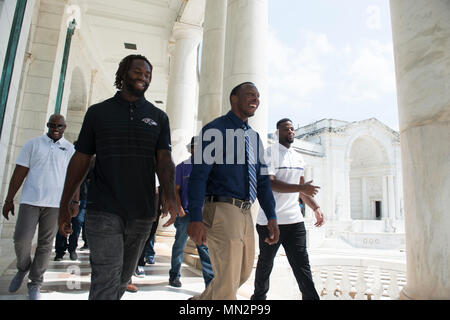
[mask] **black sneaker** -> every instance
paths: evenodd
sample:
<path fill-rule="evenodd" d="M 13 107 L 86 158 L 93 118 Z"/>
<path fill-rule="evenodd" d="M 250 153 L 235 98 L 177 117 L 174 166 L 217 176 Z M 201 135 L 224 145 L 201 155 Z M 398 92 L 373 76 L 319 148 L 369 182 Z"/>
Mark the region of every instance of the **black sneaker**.
<path fill-rule="evenodd" d="M 89 248 L 87 244 L 84 244 L 79 250 L 82 251 L 90 249 Z"/>
<path fill-rule="evenodd" d="M 76 261 L 78 258 L 78 256 L 76 252 L 74 251 L 75 252 L 70 252 L 70 258 L 72 261 Z"/>
<path fill-rule="evenodd" d="M 63 259 L 63 255 L 59 255 L 57 254 L 54 259 L 54 261 L 62 261 Z"/>
<path fill-rule="evenodd" d="M 176 279 L 169 279 L 169 282 L 170 286 L 179 288 L 179 287 L 183 286 L 182 285 L 179 279 L 179 278 L 174 278 Z"/>

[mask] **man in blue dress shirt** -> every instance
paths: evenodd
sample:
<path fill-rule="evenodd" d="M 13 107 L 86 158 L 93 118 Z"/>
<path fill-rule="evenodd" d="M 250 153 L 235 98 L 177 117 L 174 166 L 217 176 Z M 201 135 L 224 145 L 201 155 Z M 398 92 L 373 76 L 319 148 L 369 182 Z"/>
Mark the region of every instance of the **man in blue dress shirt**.
<path fill-rule="evenodd" d="M 190 222 L 188 228 L 188 234 L 197 245 L 207 244 L 214 273 L 214 278 L 204 292 L 192 299 L 207 300 L 229 300 L 236 299 L 237 290 L 249 277 L 253 267 L 255 251 L 254 228 L 251 212 L 251 208 L 256 196 L 268 220 L 267 226 L 269 236 L 264 240 L 269 244 L 276 244 L 279 239 L 279 231 L 276 218 L 275 203 L 266 166 L 263 162 L 264 149 L 258 134 L 248 126 L 248 118 L 253 116 L 259 105 L 259 92 L 252 82 L 244 82 L 233 89 L 230 95 L 231 111 L 207 124 L 203 129 L 199 137 L 201 141 L 196 147 L 193 166 L 188 185 L 188 209 L 190 213 Z"/>

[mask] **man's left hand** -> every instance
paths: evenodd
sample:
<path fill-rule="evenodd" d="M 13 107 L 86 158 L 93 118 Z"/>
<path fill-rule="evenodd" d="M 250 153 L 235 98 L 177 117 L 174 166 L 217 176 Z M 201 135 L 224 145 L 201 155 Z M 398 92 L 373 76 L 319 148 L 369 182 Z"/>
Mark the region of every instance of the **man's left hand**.
<path fill-rule="evenodd" d="M 314 212 L 316 220 L 315 226 L 318 227 L 320 227 L 325 223 L 324 216 L 320 208 L 317 208 Z"/>
<path fill-rule="evenodd" d="M 175 198 L 173 199 L 165 199 L 163 200 L 162 211 L 162 217 L 166 217 L 168 213 L 169 215 L 170 213 L 170 218 L 163 226 L 163 227 L 167 227 L 173 224 L 175 221 L 177 217 L 178 211 L 178 207 Z"/>
<path fill-rule="evenodd" d="M 71 208 L 72 204 L 68 205 L 61 205 L 59 211 L 58 221 L 59 233 L 64 236 L 66 237 L 71 234 L 72 234 L 73 231 L 71 227 L 71 221 L 73 209 Z"/>

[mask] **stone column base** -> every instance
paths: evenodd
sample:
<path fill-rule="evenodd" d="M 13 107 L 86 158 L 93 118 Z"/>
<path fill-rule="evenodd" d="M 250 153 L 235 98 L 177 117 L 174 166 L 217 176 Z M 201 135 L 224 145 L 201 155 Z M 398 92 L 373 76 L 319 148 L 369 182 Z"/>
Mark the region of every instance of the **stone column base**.
<path fill-rule="evenodd" d="M 403 288 L 400 293 L 398 300 L 416 300 L 406 294 L 405 292 L 405 288 Z"/>

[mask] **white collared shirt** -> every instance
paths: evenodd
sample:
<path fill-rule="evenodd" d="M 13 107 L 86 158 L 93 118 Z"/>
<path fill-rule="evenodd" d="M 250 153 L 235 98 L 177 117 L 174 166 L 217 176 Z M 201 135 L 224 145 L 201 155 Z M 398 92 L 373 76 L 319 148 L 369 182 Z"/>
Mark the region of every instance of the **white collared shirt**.
<path fill-rule="evenodd" d="M 300 177 L 304 175 L 304 161 L 302 156 L 291 148 L 289 149 L 277 142 L 266 149 L 265 158 L 268 168 L 268 174 L 276 177 L 276 179 L 290 184 L 300 184 Z M 299 196 L 299 192 L 291 193 L 283 193 L 272 191 L 276 202 L 276 208 L 277 222 L 279 225 L 284 224 L 289 224 L 298 223 L 304 221 L 298 201 Z M 262 209 L 260 209 L 257 218 L 257 224 L 262 225 L 267 225 L 267 219 Z"/>
<path fill-rule="evenodd" d="M 15 164 L 29 168 L 29 170 L 23 188 L 20 203 L 43 207 L 50 207 L 57 208 L 59 205 L 64 185 L 67 167 L 71 158 L 75 151 L 73 144 L 62 137 L 56 142 L 55 142 L 45 134 L 44 135 L 28 140 L 23 147 Z"/>

